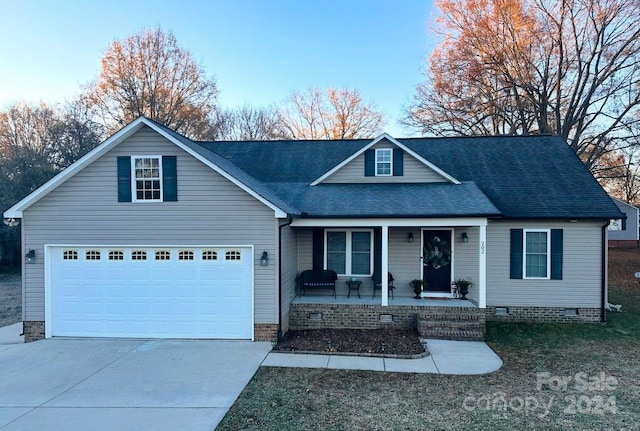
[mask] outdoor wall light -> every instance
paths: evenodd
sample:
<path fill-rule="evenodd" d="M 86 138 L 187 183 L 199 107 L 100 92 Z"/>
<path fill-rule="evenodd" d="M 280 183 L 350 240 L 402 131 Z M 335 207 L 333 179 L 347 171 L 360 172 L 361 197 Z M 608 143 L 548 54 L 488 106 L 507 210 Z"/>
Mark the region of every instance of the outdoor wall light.
<path fill-rule="evenodd" d="M 29 249 L 25 255 L 26 261 L 26 263 L 33 263 L 35 260 L 36 253 L 35 255 L 35 250 L 31 249 Z"/>
<path fill-rule="evenodd" d="M 268 255 L 267 251 L 264 251 L 262 254 L 260 261 L 260 265 L 263 266 L 267 266 L 268 264 Z"/>
<path fill-rule="evenodd" d="M 410 243 L 414 242 L 414 237 L 412 232 L 409 232 L 408 237 L 408 242 Z"/>
<path fill-rule="evenodd" d="M 466 232 L 463 232 L 462 235 L 462 241 L 463 243 L 467 243 L 469 240 L 468 236 Z"/>

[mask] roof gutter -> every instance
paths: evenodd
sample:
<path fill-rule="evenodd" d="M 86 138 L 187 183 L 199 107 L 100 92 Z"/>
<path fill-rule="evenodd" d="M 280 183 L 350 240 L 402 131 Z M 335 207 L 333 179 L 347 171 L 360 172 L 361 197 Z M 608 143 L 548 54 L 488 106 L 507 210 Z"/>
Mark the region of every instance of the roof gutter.
<path fill-rule="evenodd" d="M 607 239 L 607 230 L 611 220 L 605 220 L 605 222 L 602 226 L 602 234 L 601 245 L 602 249 L 601 254 L 601 322 L 606 322 L 606 311 L 607 293 L 606 289 L 607 283 L 607 246 L 608 248 Z"/>
<path fill-rule="evenodd" d="M 287 221 L 283 224 L 279 225 L 278 236 L 278 244 L 279 248 L 278 253 L 278 320 L 277 339 L 279 343 L 283 340 L 282 325 L 282 228 L 283 228 L 292 224 L 293 220 L 290 216 Z"/>

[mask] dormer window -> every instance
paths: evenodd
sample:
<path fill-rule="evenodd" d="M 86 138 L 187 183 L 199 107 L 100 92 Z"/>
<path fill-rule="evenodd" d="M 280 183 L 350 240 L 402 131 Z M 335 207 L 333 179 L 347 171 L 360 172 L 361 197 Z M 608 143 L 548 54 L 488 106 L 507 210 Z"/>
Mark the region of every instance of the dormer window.
<path fill-rule="evenodd" d="M 380 149 L 375 149 L 375 176 L 390 176 L 394 173 L 392 172 L 393 160 L 393 150 L 390 148 L 384 148 Z"/>

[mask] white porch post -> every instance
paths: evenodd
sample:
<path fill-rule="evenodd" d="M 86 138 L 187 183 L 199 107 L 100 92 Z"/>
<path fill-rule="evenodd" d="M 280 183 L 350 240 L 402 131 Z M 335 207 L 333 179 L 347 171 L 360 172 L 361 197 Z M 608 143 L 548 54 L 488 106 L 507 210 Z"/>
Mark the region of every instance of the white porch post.
<path fill-rule="evenodd" d="M 478 306 L 483 309 L 486 308 L 486 224 L 479 225 L 479 269 L 478 298 Z"/>
<path fill-rule="evenodd" d="M 382 285 L 381 294 L 382 301 L 381 306 L 388 306 L 388 242 L 388 225 L 382 225 L 381 258 L 381 281 Z"/>

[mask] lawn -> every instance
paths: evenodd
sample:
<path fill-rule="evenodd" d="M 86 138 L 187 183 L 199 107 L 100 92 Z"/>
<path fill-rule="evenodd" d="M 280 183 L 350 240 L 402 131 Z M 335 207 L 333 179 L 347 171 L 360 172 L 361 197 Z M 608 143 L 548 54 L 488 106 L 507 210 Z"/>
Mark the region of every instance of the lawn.
<path fill-rule="evenodd" d="M 11 272 L 12 273 L 0 272 L 0 327 L 12 324 L 21 321 L 22 306 L 21 277 L 19 273 Z"/>
<path fill-rule="evenodd" d="M 504 367 L 493 374 L 481 376 L 447 376 L 316 369 L 261 368 L 219 425 L 218 430 L 476 430 L 640 430 L 640 288 L 632 274 L 640 269 L 640 250 L 612 250 L 610 257 L 610 302 L 623 305 L 621 313 L 608 313 L 607 324 L 488 324 L 486 341 L 504 361 Z"/>

